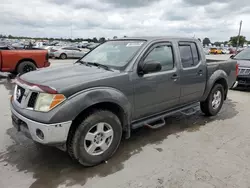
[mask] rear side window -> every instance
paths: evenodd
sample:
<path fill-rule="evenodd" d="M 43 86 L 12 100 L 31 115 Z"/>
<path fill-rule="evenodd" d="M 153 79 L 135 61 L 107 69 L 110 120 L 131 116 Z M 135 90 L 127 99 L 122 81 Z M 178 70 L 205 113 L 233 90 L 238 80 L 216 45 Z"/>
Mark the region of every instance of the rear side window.
<path fill-rule="evenodd" d="M 192 42 L 187 42 L 183 43 L 179 43 L 179 47 L 181 59 L 182 64 L 183 68 L 187 68 L 195 66 L 199 63 L 199 56 L 196 44 Z"/>

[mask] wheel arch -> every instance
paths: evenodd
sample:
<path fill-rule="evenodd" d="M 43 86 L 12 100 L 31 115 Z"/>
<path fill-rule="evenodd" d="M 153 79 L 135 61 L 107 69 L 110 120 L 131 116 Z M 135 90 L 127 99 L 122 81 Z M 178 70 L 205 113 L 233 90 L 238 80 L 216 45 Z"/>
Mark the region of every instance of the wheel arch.
<path fill-rule="evenodd" d="M 29 58 L 25 58 L 20 60 L 19 60 L 17 64 L 16 63 L 15 72 L 17 72 L 17 69 L 20 64 L 26 61 L 32 62 L 37 68 L 37 65 L 35 61 L 33 59 Z"/>
<path fill-rule="evenodd" d="M 72 118 L 72 123 L 69 134 L 70 136 L 76 130 L 80 122 L 86 118 L 90 114 L 94 111 L 99 109 L 102 110 L 108 110 L 117 115 L 121 122 L 123 130 L 126 134 L 126 138 L 130 138 L 130 127 L 132 115 L 132 108 L 130 103 L 126 96 L 121 92 L 113 88 L 108 88 L 102 87 L 104 88 L 97 88 L 86 91 L 73 97 L 69 99 L 69 106 L 67 106 L 67 110 Z M 72 108 L 74 110 L 72 113 Z"/>
<path fill-rule="evenodd" d="M 60 53 L 59 57 L 60 59 L 62 55 L 65 55 L 67 59 L 68 57 L 68 56 L 65 52 L 61 52 L 63 53 Z"/>
<path fill-rule="evenodd" d="M 224 101 L 227 97 L 228 89 L 228 85 L 227 74 L 222 70 L 217 70 L 219 71 L 215 71 L 208 80 L 207 83 L 205 91 L 201 101 L 205 101 L 207 98 L 210 92 L 216 83 L 217 84 L 221 84 L 223 87 L 225 92 L 224 99 Z"/>

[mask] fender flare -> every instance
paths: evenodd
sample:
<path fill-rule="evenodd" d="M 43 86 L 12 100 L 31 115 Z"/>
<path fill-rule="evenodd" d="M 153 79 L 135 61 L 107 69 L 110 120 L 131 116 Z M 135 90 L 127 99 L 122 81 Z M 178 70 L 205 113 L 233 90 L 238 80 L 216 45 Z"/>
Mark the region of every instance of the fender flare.
<path fill-rule="evenodd" d="M 121 108 L 123 110 L 124 114 L 124 128 L 129 131 L 129 135 L 130 133 L 130 126 L 132 118 L 132 106 L 130 102 L 126 96 L 120 91 L 114 88 L 108 87 L 93 87 L 95 88 L 88 89 L 77 93 L 68 98 L 66 102 L 61 106 L 56 114 L 52 117 L 51 121 L 54 122 L 60 121 L 65 120 L 63 121 L 74 120 L 82 112 L 88 108 L 99 103 L 108 102 L 115 104 Z"/>
<path fill-rule="evenodd" d="M 207 98 L 209 94 L 215 83 L 221 80 L 226 83 L 226 89 L 228 89 L 228 77 L 225 71 L 221 70 L 218 70 L 214 72 L 209 78 L 207 82 L 206 88 L 203 96 L 201 101 L 205 101 Z M 227 91 L 225 91 L 225 99 L 227 95 Z"/>

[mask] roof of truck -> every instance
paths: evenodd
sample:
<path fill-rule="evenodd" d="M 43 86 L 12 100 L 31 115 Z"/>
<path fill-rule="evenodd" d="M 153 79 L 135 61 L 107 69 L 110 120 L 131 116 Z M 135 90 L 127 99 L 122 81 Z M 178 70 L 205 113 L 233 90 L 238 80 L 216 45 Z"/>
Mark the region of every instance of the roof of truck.
<path fill-rule="evenodd" d="M 140 37 L 132 37 L 118 38 L 113 40 L 144 40 L 148 41 L 163 40 L 176 40 L 191 41 L 198 41 L 198 40 L 194 38 L 183 37 L 179 37 L 163 36 L 144 36 Z"/>

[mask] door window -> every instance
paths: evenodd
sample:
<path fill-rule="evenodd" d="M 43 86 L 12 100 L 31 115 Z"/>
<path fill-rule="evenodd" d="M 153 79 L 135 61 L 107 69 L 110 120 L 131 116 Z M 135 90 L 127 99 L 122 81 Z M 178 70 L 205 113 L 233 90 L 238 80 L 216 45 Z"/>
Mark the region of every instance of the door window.
<path fill-rule="evenodd" d="M 182 43 L 184 44 L 180 43 L 179 46 L 180 53 L 181 59 L 181 60 L 183 68 L 187 68 L 197 66 L 195 65 L 199 64 L 199 56 L 196 44 L 192 42 L 193 43 Z"/>
<path fill-rule="evenodd" d="M 160 62 L 162 66 L 162 70 L 160 71 L 172 70 L 174 66 L 173 52 L 172 47 L 173 46 L 165 45 L 161 45 L 156 47 L 148 54 L 148 55 L 144 61 L 144 62 L 153 60 L 156 61 Z"/>

